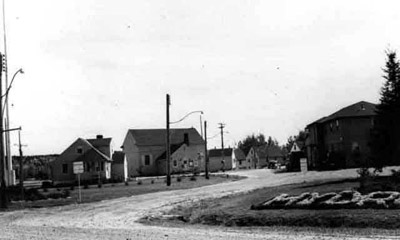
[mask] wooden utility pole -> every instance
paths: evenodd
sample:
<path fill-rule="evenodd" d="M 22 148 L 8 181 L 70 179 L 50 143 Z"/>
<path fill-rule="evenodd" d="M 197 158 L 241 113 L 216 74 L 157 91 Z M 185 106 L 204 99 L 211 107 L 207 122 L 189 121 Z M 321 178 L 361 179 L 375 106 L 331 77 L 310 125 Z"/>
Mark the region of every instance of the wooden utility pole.
<path fill-rule="evenodd" d="M 4 142 L 4 138 L 3 117 L 3 100 L 2 81 L 3 63 L 1 63 L 0 66 L 0 170 L 1 174 L 0 199 L 0 207 L 4 209 L 7 208 L 8 202 L 6 189 L 5 176 L 5 169 Z M 0 59 L 3 59 L 3 56 L 0 52 Z"/>
<path fill-rule="evenodd" d="M 224 147 L 223 132 L 224 134 L 223 130 L 225 126 L 225 124 L 223 123 L 219 123 L 219 127 L 221 132 L 221 140 L 222 156 L 222 171 L 226 170 L 225 169 L 224 152 Z"/>
<path fill-rule="evenodd" d="M 23 172 L 23 154 L 21 140 L 21 131 L 20 129 L 18 133 L 19 141 L 19 152 L 20 156 L 19 163 L 20 167 L 19 178 L 19 182 L 21 194 L 21 199 L 24 200 L 24 188 L 23 183 L 24 179 Z"/>
<path fill-rule="evenodd" d="M 205 151 L 204 155 L 205 161 L 205 178 L 208 179 L 209 179 L 209 172 L 208 168 L 209 163 L 208 159 L 207 142 L 207 121 L 204 121 L 204 133 L 205 147 Z"/>
<path fill-rule="evenodd" d="M 166 96 L 166 174 L 166 182 L 167 186 L 170 186 L 171 184 L 170 165 L 170 122 L 169 115 L 170 97 L 168 93 Z"/>

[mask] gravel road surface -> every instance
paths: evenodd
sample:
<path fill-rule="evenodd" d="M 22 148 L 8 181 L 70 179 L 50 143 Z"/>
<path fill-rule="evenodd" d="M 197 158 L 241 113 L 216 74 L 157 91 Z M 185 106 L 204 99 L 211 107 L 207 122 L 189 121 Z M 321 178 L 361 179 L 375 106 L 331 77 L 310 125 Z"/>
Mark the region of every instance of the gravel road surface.
<path fill-rule="evenodd" d="M 121 239 L 125 240 L 132 239 L 254 239 L 298 239 L 302 240 L 311 239 L 399 239 L 390 231 L 377 230 L 377 231 L 366 230 L 330 232 L 316 231 L 309 229 L 300 230 L 297 228 L 281 230 L 277 228 L 234 228 L 198 226 L 180 227 L 148 226 L 135 222 L 143 216 L 159 216 L 177 204 L 188 203 L 201 199 L 220 197 L 236 193 L 250 191 L 258 188 L 326 179 L 330 180 L 357 177 L 356 169 L 324 172 L 292 173 L 273 174 L 270 170 L 261 169 L 236 172 L 230 174 L 246 176 L 244 180 L 191 189 L 152 193 L 104 201 L 95 203 L 38 209 L 30 209 L 11 212 L 0 212 L 0 239 Z"/>

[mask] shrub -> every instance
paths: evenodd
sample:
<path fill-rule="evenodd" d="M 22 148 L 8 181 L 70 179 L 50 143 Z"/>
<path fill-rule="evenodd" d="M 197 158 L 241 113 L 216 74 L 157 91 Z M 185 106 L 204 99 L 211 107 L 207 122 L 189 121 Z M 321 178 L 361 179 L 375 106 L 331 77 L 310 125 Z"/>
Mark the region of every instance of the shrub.
<path fill-rule="evenodd" d="M 140 179 L 138 182 L 137 180 L 137 185 L 142 185 L 143 183 Z"/>
<path fill-rule="evenodd" d="M 68 190 L 65 190 L 63 191 L 63 195 L 65 198 L 70 196 L 70 190 L 66 189 Z"/>
<path fill-rule="evenodd" d="M 400 183 L 400 170 L 390 170 L 392 171 L 391 180 L 396 183 Z"/>
<path fill-rule="evenodd" d="M 42 184 L 42 188 L 49 188 L 53 187 L 53 185 L 51 181 L 43 181 Z"/>
<path fill-rule="evenodd" d="M 196 181 L 197 180 L 195 176 L 191 176 L 190 179 L 190 181 Z"/>
<path fill-rule="evenodd" d="M 182 180 L 182 179 L 179 175 L 177 178 L 177 182 L 181 182 Z"/>

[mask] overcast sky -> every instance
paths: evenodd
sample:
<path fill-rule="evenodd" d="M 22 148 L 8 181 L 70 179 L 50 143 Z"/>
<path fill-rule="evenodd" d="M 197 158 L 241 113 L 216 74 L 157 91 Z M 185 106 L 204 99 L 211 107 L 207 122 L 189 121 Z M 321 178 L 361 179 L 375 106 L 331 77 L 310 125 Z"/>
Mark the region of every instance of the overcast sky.
<path fill-rule="evenodd" d="M 10 94 L 10 111 L 11 127 L 23 126 L 22 136 L 25 154 L 43 154 L 60 153 L 79 137 L 90 138 L 98 134 L 113 138 L 116 151 L 121 144 L 129 128 L 165 128 L 165 93 L 172 95 L 171 120 L 177 120 L 190 111 L 202 110 L 209 126 L 208 136 L 218 134 L 218 122 L 226 123 L 225 146 L 231 146 L 249 134 L 263 133 L 276 138 L 283 144 L 289 136 L 295 134 L 309 123 L 340 108 L 362 100 L 378 103 L 386 48 L 400 49 L 400 1 L 325 1 L 203 0 L 199 1 L 157 0 L 134 1 L 130 0 L 35 0 L 6 0 L 7 48 L 10 77 L 21 66 L 26 74 L 17 76 Z M 199 115 L 195 114 L 172 127 L 200 127 Z M 209 147 L 220 146 L 220 138 L 210 140 Z M 13 145 L 18 135 L 13 132 Z M 13 153 L 18 154 L 17 147 L 13 146 Z"/>

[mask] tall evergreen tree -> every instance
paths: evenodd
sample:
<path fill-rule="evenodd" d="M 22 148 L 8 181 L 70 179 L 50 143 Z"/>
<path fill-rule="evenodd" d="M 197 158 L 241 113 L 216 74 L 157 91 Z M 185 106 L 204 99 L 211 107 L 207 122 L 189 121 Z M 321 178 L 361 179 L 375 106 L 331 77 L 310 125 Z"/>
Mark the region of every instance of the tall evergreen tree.
<path fill-rule="evenodd" d="M 372 154 L 373 166 L 377 168 L 382 168 L 382 166 L 400 164 L 400 66 L 396 52 L 391 50 L 386 52 L 387 56 L 385 68 L 383 69 L 385 82 L 381 90 L 381 95 L 380 102 L 377 106 L 377 112 L 372 143 Z"/>

